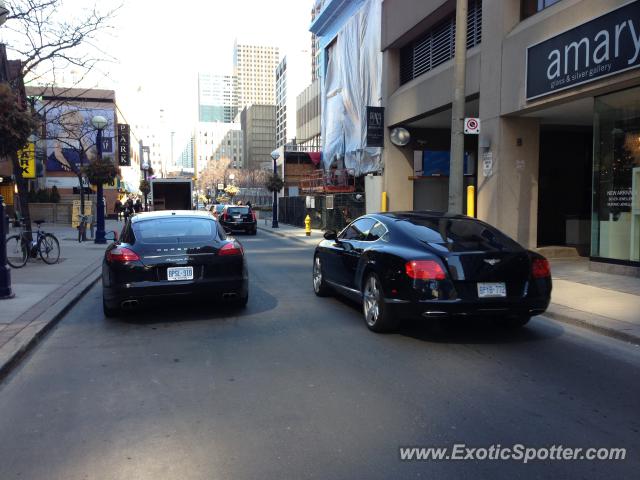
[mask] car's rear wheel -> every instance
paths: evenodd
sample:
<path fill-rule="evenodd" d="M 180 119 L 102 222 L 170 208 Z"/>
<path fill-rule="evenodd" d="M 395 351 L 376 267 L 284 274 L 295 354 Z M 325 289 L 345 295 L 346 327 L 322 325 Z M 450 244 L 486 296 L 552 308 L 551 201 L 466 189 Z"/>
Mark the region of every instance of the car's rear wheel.
<path fill-rule="evenodd" d="M 329 295 L 329 288 L 324 279 L 320 257 L 317 254 L 314 258 L 313 271 L 313 285 L 314 291 L 317 296 L 322 297 Z"/>
<path fill-rule="evenodd" d="M 377 274 L 372 272 L 367 275 L 364 285 L 363 292 L 363 312 L 366 325 L 371 330 L 378 333 L 390 332 L 396 330 L 398 326 L 398 319 L 393 317 L 392 313 L 389 308 L 385 305 L 381 282 Z"/>
<path fill-rule="evenodd" d="M 242 297 L 241 297 L 234 301 L 233 305 L 238 308 L 244 308 L 247 306 L 249 297 L 248 292 Z"/>

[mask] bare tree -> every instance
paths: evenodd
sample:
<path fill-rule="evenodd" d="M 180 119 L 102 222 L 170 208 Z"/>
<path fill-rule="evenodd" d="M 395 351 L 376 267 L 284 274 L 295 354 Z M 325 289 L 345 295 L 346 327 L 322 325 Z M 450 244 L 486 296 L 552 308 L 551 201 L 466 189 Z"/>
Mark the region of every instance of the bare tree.
<path fill-rule="evenodd" d="M 5 28 L 10 31 L 8 50 L 21 59 L 23 63 L 22 74 L 31 82 L 46 83 L 51 84 L 55 83 L 60 72 L 72 68 L 80 74 L 75 83 L 82 81 L 99 63 L 116 60 L 99 47 L 97 41 L 100 36 L 113 29 L 111 22 L 121 5 L 105 9 L 98 8 L 96 3 L 74 11 L 75 15 L 70 21 L 69 13 L 64 8 L 64 0 L 9 0 L 6 5 L 9 11 Z"/>
<path fill-rule="evenodd" d="M 98 63 L 116 60 L 97 45 L 99 37 L 113 29 L 111 21 L 121 6 L 99 8 L 97 2 L 75 10 L 73 16 L 69 16 L 69 10 L 64 8 L 64 0 L 10 0 L 5 4 L 9 12 L 6 23 L 3 27 L 6 32 L 7 50 L 20 59 L 21 71 L 10 80 L 11 87 L 16 91 L 24 90 L 23 81 L 44 85 L 43 89 L 50 88 L 59 84 L 60 73 L 74 69 L 78 76 L 71 83 L 64 82 L 66 90 L 59 92 L 59 100 L 41 103 L 38 107 L 33 101 L 30 108 L 45 123 L 48 119 L 47 109 L 54 108 L 74 99 L 66 94 L 86 80 L 89 74 L 97 69 Z M 27 199 L 26 184 L 19 170 L 14 172 L 18 186 L 20 199 Z M 30 232 L 30 228 L 28 202 L 20 202 L 27 221 L 27 228 Z M 80 173 L 73 171 L 78 175 L 81 192 L 83 187 Z"/>

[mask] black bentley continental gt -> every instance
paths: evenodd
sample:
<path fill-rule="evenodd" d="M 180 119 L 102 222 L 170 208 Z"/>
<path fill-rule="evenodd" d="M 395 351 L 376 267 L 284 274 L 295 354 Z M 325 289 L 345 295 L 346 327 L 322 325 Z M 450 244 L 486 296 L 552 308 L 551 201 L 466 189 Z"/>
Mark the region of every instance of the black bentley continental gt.
<path fill-rule="evenodd" d="M 102 277 L 104 314 L 108 317 L 115 316 L 124 309 L 130 309 L 163 300 L 199 296 L 217 302 L 233 303 L 238 306 L 246 306 L 248 299 L 248 273 L 243 248 L 235 239 L 227 237 L 222 227 L 208 212 L 186 211 L 162 211 L 135 215 L 128 220 L 123 228 L 121 238 L 106 249 L 103 261 Z"/>
<path fill-rule="evenodd" d="M 315 250 L 313 265 L 313 289 L 319 297 L 335 291 L 362 303 L 364 317 L 367 327 L 377 333 L 397 329 L 400 319 L 408 317 L 442 318 L 467 315 L 490 316 L 509 326 L 524 326 L 532 316 L 543 313 L 549 305 L 552 286 L 549 262 L 542 256 L 524 248 L 499 230 L 475 218 L 438 212 L 425 211 L 371 214 L 358 218 L 339 233 L 328 230 Z"/>

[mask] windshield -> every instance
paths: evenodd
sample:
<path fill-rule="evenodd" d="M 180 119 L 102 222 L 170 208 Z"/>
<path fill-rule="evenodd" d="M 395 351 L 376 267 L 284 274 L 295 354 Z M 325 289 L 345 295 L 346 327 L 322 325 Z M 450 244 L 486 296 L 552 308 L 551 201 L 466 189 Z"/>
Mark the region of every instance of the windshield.
<path fill-rule="evenodd" d="M 250 210 L 249 207 L 243 207 L 240 206 L 236 207 L 229 207 L 226 212 L 230 215 L 244 215 L 249 214 Z"/>

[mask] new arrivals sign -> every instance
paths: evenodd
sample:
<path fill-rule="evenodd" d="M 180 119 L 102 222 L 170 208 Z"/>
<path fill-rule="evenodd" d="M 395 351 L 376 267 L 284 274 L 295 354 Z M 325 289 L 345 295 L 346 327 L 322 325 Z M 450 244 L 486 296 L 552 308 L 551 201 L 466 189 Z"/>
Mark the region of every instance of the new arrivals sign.
<path fill-rule="evenodd" d="M 635 1 L 545 41 L 529 47 L 527 53 L 526 98 L 529 100 L 639 67 L 640 63 L 640 1 Z"/>
<path fill-rule="evenodd" d="M 117 124 L 118 134 L 118 144 L 119 166 L 131 166 L 130 149 L 130 128 L 128 124 Z"/>

